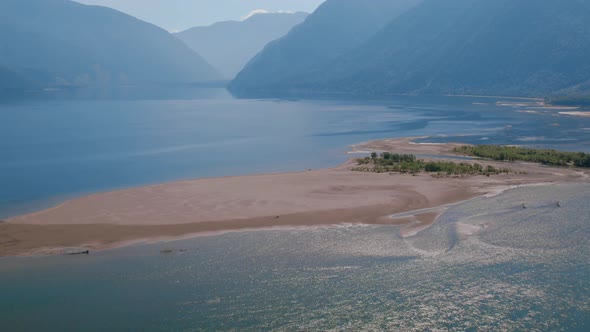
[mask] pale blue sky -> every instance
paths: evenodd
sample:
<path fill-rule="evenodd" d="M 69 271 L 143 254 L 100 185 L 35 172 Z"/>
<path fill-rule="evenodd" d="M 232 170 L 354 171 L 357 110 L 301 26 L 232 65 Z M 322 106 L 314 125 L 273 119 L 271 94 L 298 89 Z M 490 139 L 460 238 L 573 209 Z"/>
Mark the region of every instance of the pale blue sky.
<path fill-rule="evenodd" d="M 200 25 L 208 25 L 219 21 L 238 20 L 254 10 L 261 9 L 272 11 L 300 11 L 313 12 L 325 0 L 75 0 L 81 3 L 99 5 L 111 7 L 162 27 L 170 31 L 177 31 Z"/>

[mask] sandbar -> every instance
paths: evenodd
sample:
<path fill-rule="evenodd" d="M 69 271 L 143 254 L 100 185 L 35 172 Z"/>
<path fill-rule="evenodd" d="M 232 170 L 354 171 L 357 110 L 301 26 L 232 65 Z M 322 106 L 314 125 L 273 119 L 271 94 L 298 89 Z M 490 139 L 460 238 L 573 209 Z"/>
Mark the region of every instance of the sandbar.
<path fill-rule="evenodd" d="M 0 256 L 57 253 L 63 248 L 80 247 L 96 250 L 106 249 L 134 242 L 178 238 L 214 232 L 272 228 L 346 224 L 379 224 L 399 226 L 401 236 L 411 236 L 434 222 L 440 212 L 433 211 L 398 220 L 387 217 L 405 212 L 439 207 L 488 194 L 501 188 L 538 183 L 588 181 L 588 175 L 580 169 L 547 167 L 524 163 L 477 162 L 513 169 L 514 173 L 488 177 L 474 176 L 436 178 L 427 174 L 412 175 L 367 173 L 351 171 L 356 164 L 353 159 L 334 168 L 290 173 L 188 180 L 95 194 L 70 200 L 49 209 L 12 218 L 0 223 Z M 352 147 L 352 151 L 387 151 L 446 157 L 460 143 L 438 144 L 413 144 L 414 138 L 389 139 L 358 144 Z"/>

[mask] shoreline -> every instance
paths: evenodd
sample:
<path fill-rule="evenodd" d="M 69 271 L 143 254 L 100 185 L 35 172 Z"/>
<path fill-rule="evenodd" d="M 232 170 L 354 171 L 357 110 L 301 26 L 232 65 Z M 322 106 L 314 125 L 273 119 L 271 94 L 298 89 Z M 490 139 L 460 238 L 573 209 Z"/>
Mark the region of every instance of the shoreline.
<path fill-rule="evenodd" d="M 323 227 L 364 226 L 390 226 L 399 228 L 399 234 L 403 237 L 410 237 L 433 225 L 448 207 L 460 204 L 486 195 L 474 194 L 468 196 L 463 199 L 446 204 L 407 211 L 403 210 L 392 210 L 383 206 L 370 206 L 359 208 L 303 213 L 281 216 L 283 220 L 277 221 L 275 217 L 268 217 L 197 223 L 181 224 L 136 226 L 102 225 L 97 224 L 83 225 L 78 224 L 36 225 L 27 224 L 21 225 L 12 223 L 4 230 L 0 225 L 0 240 L 3 240 L 5 231 L 17 233 L 34 232 L 45 235 L 49 233 L 67 233 L 59 238 L 59 242 L 72 243 L 67 245 L 42 245 L 45 241 L 53 243 L 52 239 L 44 239 L 36 238 L 35 248 L 6 253 L 0 252 L 0 259 L 4 257 L 17 257 L 67 255 L 69 250 L 81 251 L 85 250 L 100 251 L 115 249 L 135 245 L 170 242 L 207 236 L 214 236 L 236 232 L 263 231 L 302 230 Z M 424 210 L 442 210 L 436 213 L 426 212 L 399 218 L 393 216 Z M 95 239 L 97 233 L 110 233 L 112 237 L 106 237 L 107 241 Z M 349 222 L 326 221 L 339 217 Z M 4 245 L 5 241 L 0 241 L 0 245 Z M 307 223 L 301 220 L 312 220 Z"/>
<path fill-rule="evenodd" d="M 94 194 L 69 200 L 48 209 L 10 218 L 0 224 L 0 256 L 60 254 L 67 248 L 102 250 L 138 243 L 148 243 L 236 231 L 326 226 L 349 224 L 356 225 L 387 225 L 398 226 L 402 237 L 413 236 L 434 223 L 447 207 L 470 199 L 504 191 L 512 187 L 532 184 L 587 181 L 588 175 L 580 169 L 554 168 L 528 164 L 485 161 L 485 164 L 507 166 L 519 173 L 489 177 L 479 176 L 435 178 L 427 174 L 416 175 L 362 173 L 350 170 L 356 164 L 351 160 L 332 168 L 310 171 L 188 180 Z M 452 155 L 451 150 L 460 144 L 418 144 L 411 141 L 421 137 L 398 139 L 388 139 L 357 144 L 351 147 L 352 151 L 395 151 L 399 153 L 427 154 L 443 158 Z"/>
<path fill-rule="evenodd" d="M 87 197 L 121 191 L 129 190 L 146 187 L 150 187 L 164 185 L 200 180 L 215 179 L 237 178 L 249 176 L 256 176 L 288 174 L 309 172 L 310 169 L 306 170 L 284 171 L 266 173 L 262 172 L 256 172 L 239 175 L 227 175 L 207 177 L 191 178 L 183 178 L 162 182 L 150 182 L 137 185 L 127 186 L 115 186 L 105 189 L 93 191 L 86 191 L 63 194 L 36 201 L 41 202 L 23 209 L 23 212 L 0 215 L 0 224 L 14 218 L 25 215 L 29 215 L 53 209 L 61 205 L 74 200 Z M 329 170 L 334 168 L 338 168 L 349 162 L 355 158 L 350 158 L 343 163 L 334 166 L 315 169 L 318 170 Z"/>

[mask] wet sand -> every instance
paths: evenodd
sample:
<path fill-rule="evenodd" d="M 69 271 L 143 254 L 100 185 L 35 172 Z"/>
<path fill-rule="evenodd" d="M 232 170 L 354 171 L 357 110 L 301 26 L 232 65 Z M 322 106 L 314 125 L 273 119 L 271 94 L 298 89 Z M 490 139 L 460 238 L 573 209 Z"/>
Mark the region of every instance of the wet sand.
<path fill-rule="evenodd" d="M 431 211 L 397 219 L 388 216 L 410 211 L 443 206 L 518 185 L 553 182 L 584 181 L 589 177 L 579 170 L 566 168 L 553 168 L 521 163 L 504 163 L 481 161 L 479 163 L 512 168 L 516 172 L 527 172 L 488 177 L 480 176 L 437 178 L 424 174 L 418 176 L 363 173 L 350 171 L 355 164 L 352 160 L 335 168 L 306 172 L 191 180 L 97 194 L 71 200 L 50 209 L 9 219 L 0 225 L 0 256 L 26 254 L 61 253 L 63 248 L 82 247 L 94 250 L 110 248 L 138 241 L 155 241 L 215 232 L 249 229 L 285 227 L 302 227 L 339 224 L 387 224 L 400 226 L 400 236 L 410 236 L 432 224 L 442 211 Z M 409 139 L 390 139 L 354 145 L 353 151 L 383 151 L 435 155 L 450 155 L 453 147 L 464 144 L 415 144 Z"/>

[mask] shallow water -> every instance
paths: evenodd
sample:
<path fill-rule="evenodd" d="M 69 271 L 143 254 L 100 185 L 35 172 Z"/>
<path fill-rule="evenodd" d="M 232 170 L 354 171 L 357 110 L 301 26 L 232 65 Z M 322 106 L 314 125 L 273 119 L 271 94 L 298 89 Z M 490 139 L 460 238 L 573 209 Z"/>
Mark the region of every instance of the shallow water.
<path fill-rule="evenodd" d="M 401 238 L 395 227 L 375 226 L 318 227 L 313 229 L 239 232 L 152 245 L 140 245 L 79 257 L 0 259 L 0 320 L 8 330 L 141 330 L 200 331 L 223 330 L 257 331 L 270 330 L 367 330 L 384 331 L 465 330 L 587 331 L 590 323 L 590 217 L 590 184 L 518 188 L 494 197 L 476 199 L 451 207 L 434 226 L 410 238 Z M 528 209 L 522 209 L 521 202 L 527 202 Z M 557 199 L 563 205 L 556 208 Z"/>
<path fill-rule="evenodd" d="M 555 116 L 558 110 L 543 110 L 539 113 L 523 113 L 524 105 L 496 104 L 497 100 L 488 98 L 410 97 L 371 101 L 291 100 L 237 100 L 219 93 L 208 98 L 181 100 L 67 100 L 0 103 L 0 218 L 44 208 L 74 196 L 113 189 L 192 178 L 303 170 L 337 165 L 347 158 L 345 152 L 351 144 L 379 138 L 433 135 L 447 135 L 430 140 L 551 146 L 572 150 L 590 151 L 590 118 Z"/>

